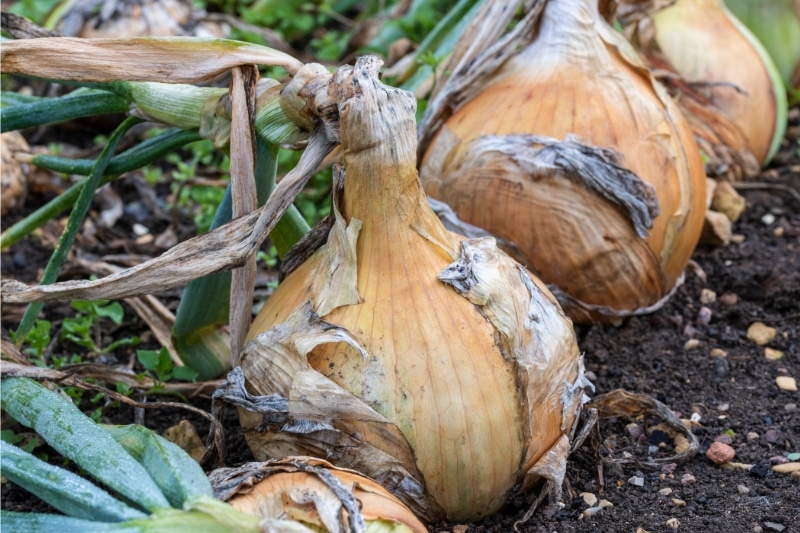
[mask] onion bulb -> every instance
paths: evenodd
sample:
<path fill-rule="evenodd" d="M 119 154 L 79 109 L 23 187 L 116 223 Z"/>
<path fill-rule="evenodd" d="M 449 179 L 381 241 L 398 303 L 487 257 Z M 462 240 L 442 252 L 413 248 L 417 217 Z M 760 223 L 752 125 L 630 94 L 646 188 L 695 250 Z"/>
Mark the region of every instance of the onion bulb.
<path fill-rule="evenodd" d="M 325 461 L 307 457 L 288 457 L 283 459 L 264 463 L 248 463 L 240 467 L 215 470 L 211 475 L 217 494 L 239 511 L 262 518 L 276 531 L 323 531 L 333 533 L 341 531 L 367 531 L 371 533 L 427 533 L 427 529 L 405 505 L 376 482 L 354 471 L 336 468 Z M 299 529 L 298 525 L 309 529 Z"/>
<path fill-rule="evenodd" d="M 572 433 L 584 396 L 585 379 L 572 325 L 546 287 L 497 247 L 492 237 L 470 240 L 447 231 L 428 205 L 416 172 L 415 98 L 411 93 L 385 86 L 378 81 L 379 59 L 364 57 L 335 73 L 328 90 L 338 115 L 343 167 L 335 174 L 332 224 L 325 243 L 281 282 L 253 322 L 239 368 L 232 372 L 222 395 L 240 406 L 240 418 L 250 448 L 258 460 L 297 454 L 324 458 L 337 466 L 354 469 L 380 482 L 424 520 L 475 520 L 497 511 L 513 493 L 546 479 L 554 496 L 559 495 Z"/>
<path fill-rule="evenodd" d="M 751 151 L 762 165 L 767 164 L 777 151 L 784 134 L 787 121 L 787 103 L 785 91 L 779 72 L 761 43 L 753 35 L 725 6 L 722 0 L 678 0 L 673 5 L 652 14 L 652 39 L 642 38 L 640 45 L 644 54 L 656 53 L 653 48 L 657 48 L 685 81 L 697 84 L 707 84 L 706 90 L 712 100 L 744 133 Z M 639 25 L 648 24 L 650 19 L 643 19 Z M 639 31 L 641 37 L 649 32 Z"/>
<path fill-rule="evenodd" d="M 578 322 L 596 321 L 617 322 L 621 317 L 657 309 L 679 282 L 702 229 L 705 207 L 705 176 L 698 148 L 686 123 L 661 85 L 655 82 L 630 45 L 599 17 L 596 0 L 549 0 L 531 41 L 482 80 L 478 92 L 446 118 L 425 150 L 419 174 L 429 195 L 450 205 L 461 219 L 515 244 L 527 266 L 554 289 L 568 315 Z"/>

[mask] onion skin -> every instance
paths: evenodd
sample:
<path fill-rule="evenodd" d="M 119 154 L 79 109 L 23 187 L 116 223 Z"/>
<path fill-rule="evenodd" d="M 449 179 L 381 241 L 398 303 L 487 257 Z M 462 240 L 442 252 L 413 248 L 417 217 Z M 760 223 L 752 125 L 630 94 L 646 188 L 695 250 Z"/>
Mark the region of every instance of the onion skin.
<path fill-rule="evenodd" d="M 716 106 L 723 110 L 747 137 L 750 149 L 762 165 L 766 165 L 776 152 L 785 133 L 786 111 L 786 100 L 780 75 L 763 46 L 744 25 L 729 12 L 722 0 L 678 0 L 675 4 L 654 14 L 652 18 L 655 30 L 654 40 L 660 50 L 680 75 L 689 82 L 730 84 L 708 89 Z"/>
<path fill-rule="evenodd" d="M 255 319 L 248 338 L 254 339 L 241 360 L 249 388 L 262 395 L 274 392 L 259 384 L 262 374 L 256 347 L 262 332 L 274 331 L 310 298 L 324 321 L 346 328 L 364 349 L 367 358 L 346 343 L 320 344 L 309 351 L 308 362 L 314 369 L 368 405 L 401 431 L 413 453 L 389 449 L 381 450 L 395 457 L 424 488 L 428 506 L 421 511 L 400 491 L 394 493 L 425 520 L 475 520 L 497 511 L 508 499 L 513 489 L 546 477 L 560 487 L 570 433 L 581 404 L 582 370 L 571 324 L 546 288 L 493 246 L 493 239 L 470 241 L 447 231 L 428 206 L 415 169 L 416 152 L 415 103 L 412 94 L 382 86 L 366 77 L 373 66 L 365 66 L 360 59 L 351 78 L 345 76 L 330 89 L 338 95 L 345 174 L 342 200 L 333 202 L 341 234 L 361 224 L 354 246 L 357 267 L 347 257 L 348 245 L 337 255 L 337 226 L 332 229 L 328 242 L 284 280 Z M 275 453 L 307 454 L 302 442 L 279 436 L 265 437 L 251 431 L 262 419 L 239 412 L 251 448 L 259 460 Z M 479 284 L 460 294 L 440 278 L 467 249 L 481 256 Z M 350 295 L 347 281 L 330 281 L 352 267 L 356 292 Z M 336 417 L 330 421 L 338 429 L 349 423 Z M 366 427 L 357 432 L 360 439 L 371 439 Z M 346 457 L 336 466 L 351 467 Z M 363 472 L 378 481 L 380 473 Z M 498 294 L 477 293 L 488 287 Z M 535 324 L 526 325 L 529 316 L 536 316 Z M 342 300 L 335 305 L 328 305 L 332 298 Z"/>
<path fill-rule="evenodd" d="M 692 134 L 674 104 L 632 55 L 636 54 L 600 19 L 592 1 L 552 0 L 546 6 L 539 35 L 531 45 L 505 63 L 485 89 L 453 114 L 426 150 L 420 174 L 428 194 L 451 205 L 460 218 L 516 244 L 530 269 L 565 294 L 560 303 L 575 322 L 616 322 L 623 316 L 657 305 L 677 283 L 699 238 L 705 207 L 705 170 Z M 554 170 L 533 177 L 520 171 L 505 154 L 475 153 L 474 143 L 485 136 L 534 134 L 560 139 L 574 134 L 586 145 L 612 148 L 622 154 L 623 165 L 655 188 L 660 210 L 646 239 L 641 238 L 621 210 Z M 477 167 L 459 163 L 469 155 Z"/>

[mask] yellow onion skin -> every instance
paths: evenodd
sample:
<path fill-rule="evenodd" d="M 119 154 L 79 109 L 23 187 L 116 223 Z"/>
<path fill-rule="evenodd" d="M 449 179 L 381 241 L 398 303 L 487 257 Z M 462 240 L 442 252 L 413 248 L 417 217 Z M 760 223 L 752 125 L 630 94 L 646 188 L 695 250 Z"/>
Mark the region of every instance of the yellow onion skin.
<path fill-rule="evenodd" d="M 658 304 L 677 283 L 700 237 L 705 207 L 705 171 L 692 133 L 672 101 L 634 56 L 635 52 L 600 19 L 594 1 L 552 0 L 547 4 L 536 40 L 502 66 L 485 88 L 449 118 L 426 149 L 420 172 L 427 194 L 449 204 L 461 218 L 515 244 L 527 266 L 543 280 L 563 293 L 558 296 L 567 314 L 577 322 L 609 322 Z M 562 140 L 574 134 L 586 145 L 615 149 L 622 157 L 621 164 L 655 189 L 660 210 L 645 240 L 639 236 L 624 213 L 606 200 L 553 168 L 533 175 L 523 172 L 508 154 L 495 151 L 476 153 L 484 136 L 519 136 L 529 133 Z"/>
<path fill-rule="evenodd" d="M 746 27 L 728 11 L 722 0 L 678 0 L 675 4 L 655 13 L 652 17 L 655 33 L 654 37 L 659 49 L 680 75 L 689 82 L 721 84 L 707 89 L 715 105 L 728 115 L 747 137 L 750 150 L 763 165 L 768 163 L 778 148 L 785 129 L 786 106 L 783 83 L 772 61 L 764 48 Z"/>
<path fill-rule="evenodd" d="M 277 471 L 228 500 L 233 507 L 248 514 L 268 518 L 279 518 L 288 519 L 325 529 L 318 510 L 309 505 L 309 501 L 313 502 L 337 499 L 329 487 L 316 475 L 307 471 Z M 303 457 L 291 457 L 282 462 L 307 461 L 327 471 L 352 492 L 358 503 L 360 512 L 366 522 L 381 521 L 395 525 L 395 529 L 390 529 L 399 533 L 426 533 L 427 529 L 406 506 L 376 482 L 353 471 L 334 468 L 325 462 Z"/>
<path fill-rule="evenodd" d="M 366 359 L 346 343 L 317 345 L 309 354 L 310 366 L 363 401 L 400 429 L 413 454 L 400 460 L 414 463 L 423 479 L 426 492 L 435 509 L 425 519 L 477 520 L 498 510 L 525 477 L 570 432 L 577 410 L 563 402 L 565 384 L 579 380 L 579 355 L 571 324 L 545 286 L 535 279 L 536 291 L 541 291 L 543 311 L 536 319 L 549 328 L 534 356 L 539 371 L 520 374 L 520 364 L 502 350 L 501 336 L 479 308 L 436 277 L 452 263 L 464 238 L 447 231 L 427 205 L 416 169 L 416 134 L 413 96 L 403 91 L 391 90 L 374 105 L 359 109 L 365 99 L 354 98 L 340 105 L 343 164 L 346 169 L 341 214 L 348 223 L 363 222 L 356 244 L 358 301 L 320 314 L 325 321 L 346 328 L 370 356 Z M 319 301 L 320 279 L 333 268 L 323 247 L 284 280 L 254 320 L 248 340 L 282 322 L 307 300 Z M 249 435 L 249 445 L 258 459 L 265 460 L 270 452 L 260 437 Z M 244 428 L 257 424 L 241 415 Z M 388 106 L 403 112 L 385 113 Z M 382 450 L 396 456 L 398 450 Z"/>

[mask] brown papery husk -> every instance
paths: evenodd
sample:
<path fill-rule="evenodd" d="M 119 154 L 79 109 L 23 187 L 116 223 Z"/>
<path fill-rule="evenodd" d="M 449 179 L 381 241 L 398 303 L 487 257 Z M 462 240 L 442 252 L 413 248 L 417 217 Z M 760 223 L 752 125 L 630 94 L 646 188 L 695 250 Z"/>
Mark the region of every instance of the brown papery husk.
<path fill-rule="evenodd" d="M 280 518 L 298 521 L 310 525 L 323 528 L 332 515 L 339 515 L 343 507 L 338 494 L 317 474 L 321 468 L 336 478 L 355 499 L 361 515 L 366 522 L 381 520 L 406 526 L 408 531 L 415 533 L 426 533 L 427 529 L 402 502 L 376 482 L 354 471 L 335 468 L 329 462 L 307 457 L 292 457 L 269 463 L 248 463 L 236 469 L 227 469 L 217 472 L 212 476 L 213 480 L 225 480 L 227 485 L 236 479 L 240 485 L 236 488 L 228 487 L 226 501 L 242 512 L 266 518 Z M 306 467 L 300 471 L 295 465 Z"/>
<path fill-rule="evenodd" d="M 560 289 L 559 300 L 574 321 L 618 321 L 620 317 L 656 308 L 677 284 L 697 242 L 702 226 L 705 197 L 705 176 L 699 152 L 688 126 L 663 88 L 655 82 L 626 41 L 599 18 L 596 3 L 590 0 L 549 0 L 534 42 L 507 61 L 484 83 L 486 88 L 455 112 L 428 147 L 420 171 L 428 194 L 451 205 L 460 218 L 518 245 L 528 266 L 542 279 Z M 524 156 L 501 150 L 478 151 L 484 136 L 515 137 L 525 134 L 543 135 L 560 140 L 575 134 L 588 147 L 606 147 L 621 154 L 621 165 L 634 174 L 642 192 L 654 191 L 658 207 L 650 228 L 637 230 L 620 202 L 612 203 L 553 165 L 540 165 L 536 172 L 521 171 L 521 159 L 532 157 L 535 146 Z"/>
<path fill-rule="evenodd" d="M 423 520 L 475 520 L 499 510 L 515 489 L 546 479 L 557 497 L 563 478 L 570 438 L 585 384 L 572 326 L 545 287 L 495 246 L 494 238 L 469 240 L 447 231 L 428 206 L 416 173 L 415 100 L 412 94 L 382 85 L 377 79 L 379 61 L 360 57 L 354 69 L 340 68 L 328 92 L 338 103 L 345 174 L 337 174 L 333 212 L 336 218 L 326 243 L 284 280 L 255 319 L 241 361 L 250 396 L 276 394 L 287 406 L 254 413 L 241 408 L 240 417 L 249 445 L 258 459 L 288 455 L 323 456 L 338 466 L 356 469 L 387 487 Z"/>
<path fill-rule="evenodd" d="M 660 54 L 643 55 L 645 62 L 674 99 L 682 114 L 686 119 L 700 149 L 706 158 L 705 165 L 706 172 L 709 177 L 734 181 L 753 178 L 760 173 L 760 163 L 748 146 L 747 137 L 737 125 L 701 90 L 686 82 Z"/>

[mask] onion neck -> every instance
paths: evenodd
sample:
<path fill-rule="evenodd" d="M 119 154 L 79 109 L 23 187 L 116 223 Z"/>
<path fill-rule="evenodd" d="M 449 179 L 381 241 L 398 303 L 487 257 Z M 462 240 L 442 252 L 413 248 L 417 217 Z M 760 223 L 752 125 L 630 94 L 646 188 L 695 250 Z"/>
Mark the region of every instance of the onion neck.
<path fill-rule="evenodd" d="M 509 61 L 510 70 L 524 69 L 529 65 L 546 63 L 563 64 L 567 63 L 590 69 L 594 69 L 599 58 L 607 57 L 604 43 L 598 34 L 596 24 L 604 24 L 599 14 L 596 0 L 549 0 L 545 7 L 536 39 L 532 44 Z"/>
<path fill-rule="evenodd" d="M 362 232 L 377 229 L 381 226 L 396 226 L 402 222 L 398 207 L 398 200 L 408 191 L 420 187 L 416 167 L 416 125 L 415 121 L 416 101 L 411 93 L 391 88 L 355 76 L 362 84 L 362 92 L 340 104 L 341 143 L 344 151 L 343 160 L 346 172 L 343 212 L 346 219 L 356 218 L 364 222 Z"/>

